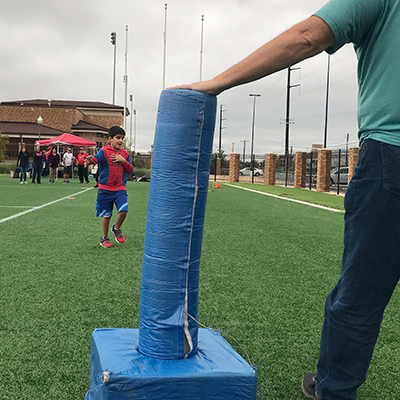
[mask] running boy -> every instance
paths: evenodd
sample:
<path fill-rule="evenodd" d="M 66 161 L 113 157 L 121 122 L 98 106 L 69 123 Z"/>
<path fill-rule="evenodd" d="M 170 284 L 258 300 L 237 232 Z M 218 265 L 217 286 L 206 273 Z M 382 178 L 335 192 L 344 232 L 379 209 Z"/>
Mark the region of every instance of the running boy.
<path fill-rule="evenodd" d="M 127 180 L 127 174 L 133 174 L 133 168 L 129 154 L 125 149 L 121 148 L 125 135 L 125 131 L 121 128 L 117 126 L 112 126 L 109 131 L 109 144 L 104 147 L 94 156 L 88 156 L 85 162 L 85 166 L 92 164 L 99 164 L 100 170 L 99 187 L 96 205 L 96 216 L 102 216 L 102 225 L 103 235 L 101 239 L 100 246 L 108 248 L 112 246 L 108 236 L 110 221 L 112 215 L 114 203 L 118 210 L 118 216 L 116 222 L 111 231 L 114 235 L 117 242 L 123 244 L 125 240 L 120 228 L 126 217 L 128 209 L 127 193 L 125 187 Z"/>

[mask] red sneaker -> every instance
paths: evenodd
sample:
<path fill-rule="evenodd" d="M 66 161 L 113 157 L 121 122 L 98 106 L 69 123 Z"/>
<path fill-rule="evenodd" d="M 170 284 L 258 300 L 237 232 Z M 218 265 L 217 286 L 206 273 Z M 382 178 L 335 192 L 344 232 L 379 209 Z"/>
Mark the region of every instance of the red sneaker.
<path fill-rule="evenodd" d="M 112 245 L 108 237 L 102 237 L 101 240 L 100 245 L 103 247 L 107 248 L 111 248 L 112 246 Z"/>
<path fill-rule="evenodd" d="M 114 224 L 114 226 L 112 228 L 112 232 L 115 236 L 116 241 L 121 244 L 123 244 L 125 241 L 125 239 L 122 233 L 121 229 L 116 229 Z"/>

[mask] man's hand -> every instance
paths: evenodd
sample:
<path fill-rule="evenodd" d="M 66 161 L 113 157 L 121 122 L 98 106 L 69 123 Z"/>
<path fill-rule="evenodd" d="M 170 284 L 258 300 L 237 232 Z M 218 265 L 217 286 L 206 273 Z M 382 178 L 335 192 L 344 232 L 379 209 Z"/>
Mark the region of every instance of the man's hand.
<path fill-rule="evenodd" d="M 180 85 L 167 88 L 168 89 L 182 89 L 199 91 L 210 95 L 216 95 L 220 94 L 222 90 L 216 87 L 216 86 L 213 82 L 213 80 L 207 80 L 209 81 L 194 82 L 196 83 L 186 84 Z"/>

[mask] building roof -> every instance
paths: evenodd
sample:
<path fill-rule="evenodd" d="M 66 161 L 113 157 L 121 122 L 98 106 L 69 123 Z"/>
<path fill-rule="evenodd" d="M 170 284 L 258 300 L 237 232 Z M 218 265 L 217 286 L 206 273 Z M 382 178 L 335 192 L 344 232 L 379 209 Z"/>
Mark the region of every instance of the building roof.
<path fill-rule="evenodd" d="M 33 122 L 16 122 L 0 121 L 0 133 L 7 135 L 24 134 L 38 135 L 39 131 L 39 127 L 37 123 Z M 41 135 L 46 136 L 50 135 L 51 136 L 57 136 L 65 132 L 60 130 L 45 126 L 46 125 L 41 125 L 40 130 Z"/>
<path fill-rule="evenodd" d="M 105 127 L 79 120 L 76 124 L 71 127 L 71 131 L 76 132 L 102 132 L 107 133 L 109 129 L 105 128 Z"/>
<path fill-rule="evenodd" d="M 123 110 L 124 108 L 123 106 L 108 104 L 108 103 L 89 101 L 60 100 L 31 99 L 32 100 L 21 100 L 9 101 L 1 102 L 0 105 L 5 106 L 19 106 L 42 107 L 47 107 L 70 108 L 78 108 L 82 109 L 86 108 L 91 109 L 108 109 Z"/>

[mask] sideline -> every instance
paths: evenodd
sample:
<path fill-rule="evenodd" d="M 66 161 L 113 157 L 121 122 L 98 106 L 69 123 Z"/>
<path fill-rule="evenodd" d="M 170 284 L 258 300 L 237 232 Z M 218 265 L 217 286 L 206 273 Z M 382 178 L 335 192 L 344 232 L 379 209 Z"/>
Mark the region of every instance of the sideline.
<path fill-rule="evenodd" d="M 305 205 L 333 212 L 340 213 L 344 213 L 344 211 L 316 204 L 310 203 L 303 201 L 284 197 L 264 192 L 259 191 L 252 189 L 246 188 L 239 186 L 233 185 L 226 183 L 224 183 L 224 185 L 235 188 L 237 188 L 264 195 L 276 198 L 283 200 L 289 201 Z"/>
<path fill-rule="evenodd" d="M 93 186 L 92 188 L 88 188 L 81 191 L 53 201 L 42 205 L 33 207 L 28 210 L 18 213 L 6 218 L 0 220 L 0 223 L 2 223 L 13 219 L 26 214 L 56 203 L 62 201 L 71 197 L 72 196 L 76 196 L 78 195 L 86 192 L 93 189 Z"/>

